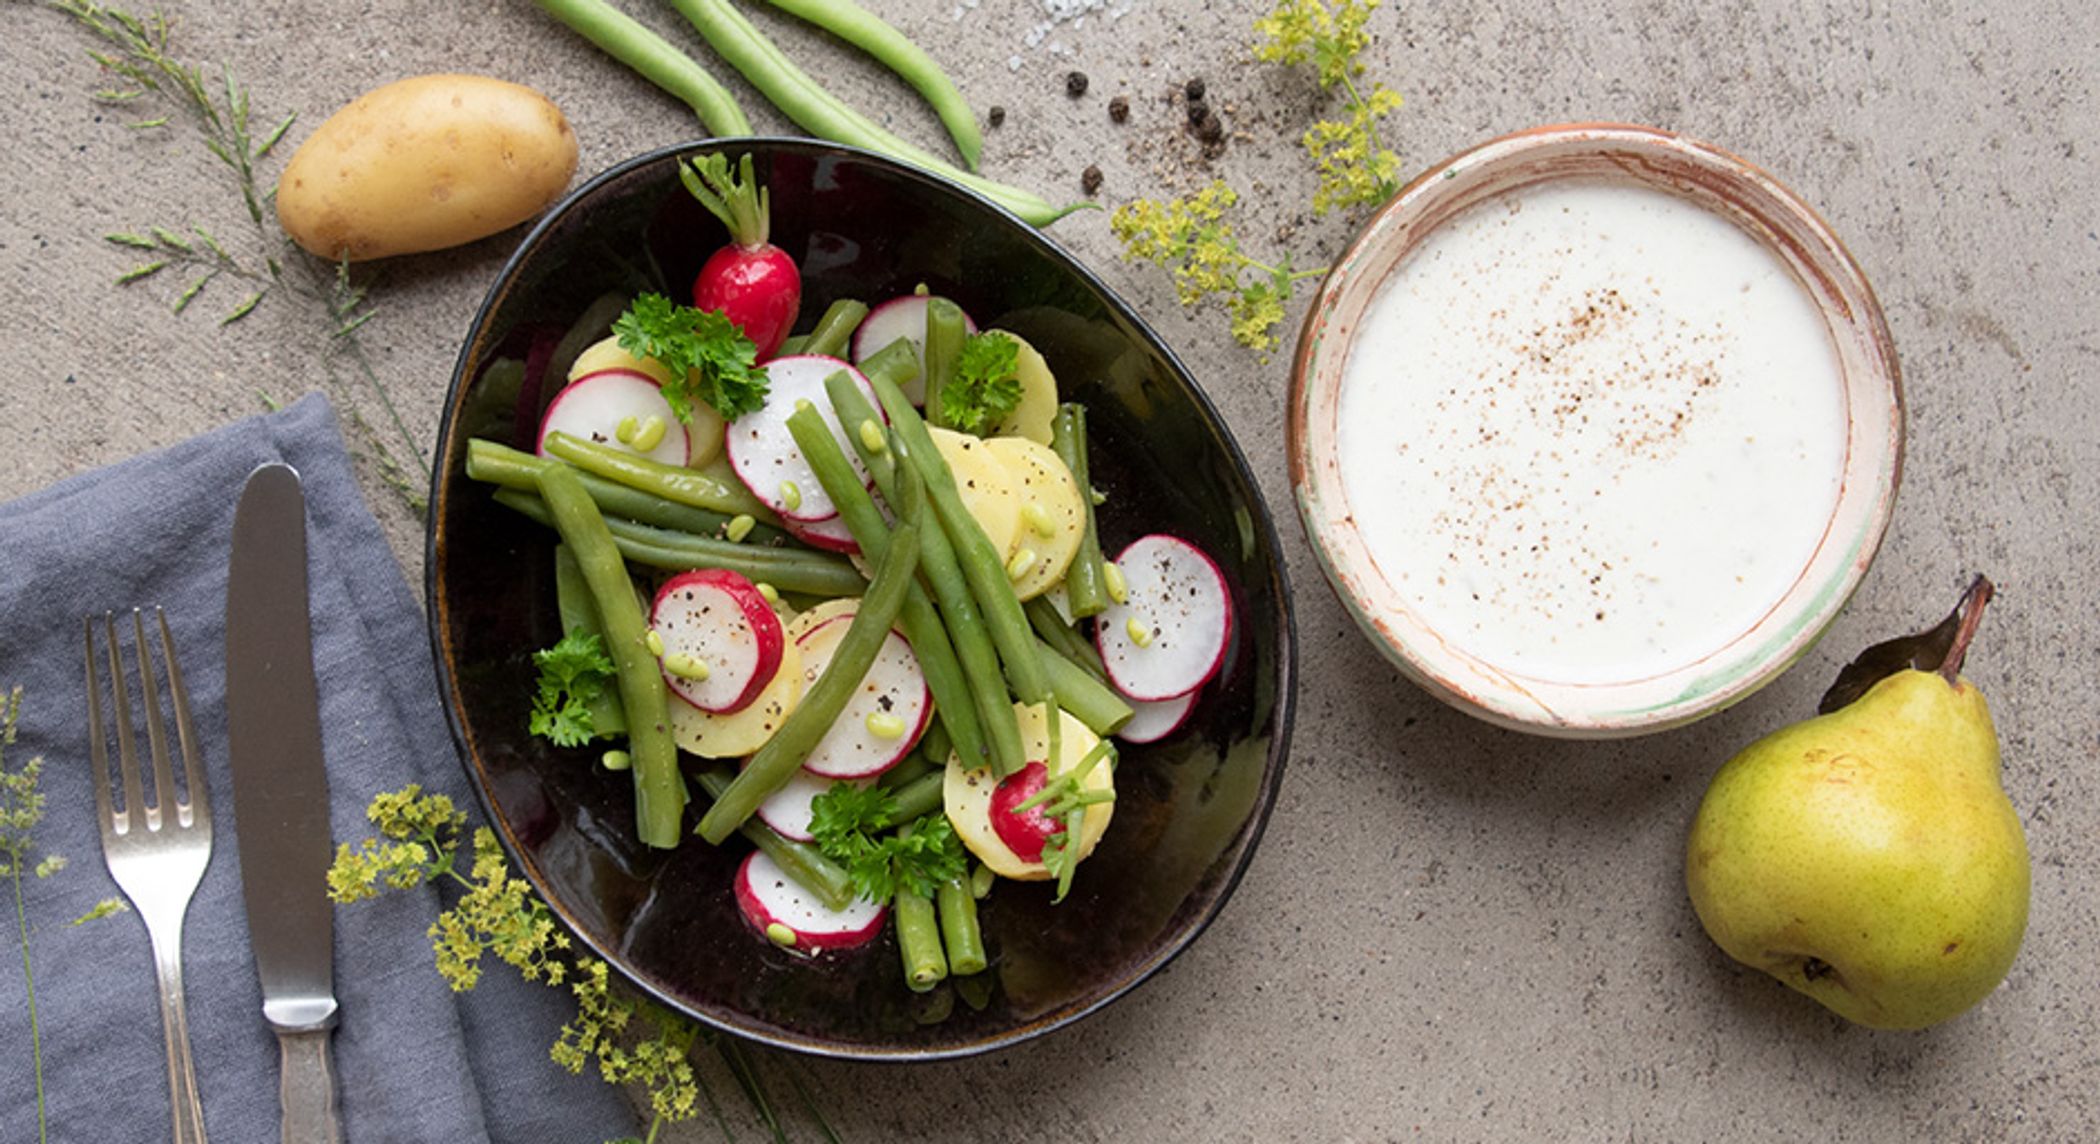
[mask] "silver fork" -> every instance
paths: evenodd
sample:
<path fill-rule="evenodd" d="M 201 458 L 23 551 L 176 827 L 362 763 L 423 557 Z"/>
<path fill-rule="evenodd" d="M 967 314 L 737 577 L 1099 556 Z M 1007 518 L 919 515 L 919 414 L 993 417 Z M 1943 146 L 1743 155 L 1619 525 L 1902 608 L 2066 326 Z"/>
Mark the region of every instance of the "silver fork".
<path fill-rule="evenodd" d="M 205 870 L 211 847 L 210 802 L 189 711 L 189 704 L 164 613 L 154 608 L 179 747 L 183 756 L 185 801 L 178 795 L 143 612 L 132 609 L 137 673 L 154 781 L 154 801 L 146 802 L 116 616 L 103 615 L 123 806 L 114 807 L 107 755 L 101 686 L 97 673 L 96 617 L 86 617 L 85 657 L 95 795 L 105 859 L 112 876 L 137 911 L 149 933 L 158 977 L 173 1110 L 174 1144 L 205 1144 L 204 1124 L 190 1048 L 181 970 L 180 939 L 187 906 Z"/>

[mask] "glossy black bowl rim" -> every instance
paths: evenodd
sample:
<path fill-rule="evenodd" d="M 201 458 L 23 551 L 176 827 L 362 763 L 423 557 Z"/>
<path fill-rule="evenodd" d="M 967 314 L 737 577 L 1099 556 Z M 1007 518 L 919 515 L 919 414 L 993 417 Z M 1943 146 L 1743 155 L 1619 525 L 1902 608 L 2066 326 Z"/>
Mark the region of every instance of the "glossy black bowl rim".
<path fill-rule="evenodd" d="M 1207 929 L 1231 899 L 1261 842 L 1283 778 L 1294 722 L 1297 671 L 1295 621 L 1288 571 L 1271 509 L 1246 456 L 1213 402 L 1171 348 L 1132 307 L 1085 264 L 1037 228 L 980 193 L 942 177 L 866 149 L 802 137 L 752 136 L 698 139 L 660 147 L 612 165 L 587 180 L 546 211 L 507 258 L 472 319 L 448 385 L 434 452 L 426 507 L 424 584 L 427 634 L 450 734 L 459 760 L 483 812 L 508 856 L 570 936 L 633 987 L 667 1008 L 720 1031 L 775 1048 L 842 1060 L 908 1063 L 966 1058 L 1014 1046 L 1074 1023 L 1107 1007 L 1164 968 Z M 551 901 L 472 762 L 462 714 L 452 700 L 456 683 L 440 633 L 438 550 L 450 444 L 472 353 L 522 267 L 548 233 L 582 202 L 635 170 L 685 154 L 725 147 L 797 149 L 852 158 L 971 202 L 1016 229 L 1038 251 L 1066 267 L 1158 353 L 1204 415 L 1251 496 L 1260 535 L 1274 557 L 1268 566 L 1277 613 L 1277 702 L 1259 798 L 1237 858 L 1202 913 L 1187 930 L 1158 949 L 1123 980 L 1085 1004 L 1046 1020 L 1030 1021 L 972 1044 L 933 1049 L 883 1049 L 781 1035 L 778 1031 L 747 1028 L 686 1007 L 626 972 L 620 954 L 593 941 L 559 902 Z"/>

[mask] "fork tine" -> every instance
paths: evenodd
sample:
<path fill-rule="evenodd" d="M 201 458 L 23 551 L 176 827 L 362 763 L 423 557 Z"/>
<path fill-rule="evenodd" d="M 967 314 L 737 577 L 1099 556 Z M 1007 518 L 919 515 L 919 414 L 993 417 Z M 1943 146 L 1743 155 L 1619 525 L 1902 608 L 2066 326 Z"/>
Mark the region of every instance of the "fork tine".
<path fill-rule="evenodd" d="M 169 684 L 179 746 L 183 756 L 186 800 L 181 806 L 182 822 L 186 827 L 196 817 L 210 818 L 210 804 L 207 783 L 191 718 L 186 686 L 180 671 L 169 625 L 163 610 L 156 606 L 156 616 L 160 630 L 165 671 Z"/>
<path fill-rule="evenodd" d="M 105 613 L 105 631 L 112 683 L 112 695 L 118 745 L 118 766 L 124 791 L 125 809 L 120 824 L 120 833 L 133 828 L 143 828 L 146 820 L 136 744 L 130 716 L 130 705 L 123 661 L 113 613 Z"/>
<path fill-rule="evenodd" d="M 137 652 L 138 670 L 154 777 L 155 792 L 149 827 L 156 828 L 179 817 L 178 800 L 151 648 L 146 636 L 142 609 L 134 607 L 132 613 L 134 624 L 134 645 Z"/>
<path fill-rule="evenodd" d="M 98 824 L 106 847 L 114 832 L 114 818 L 110 789 L 111 781 L 107 755 L 102 707 L 102 690 L 96 667 L 97 651 L 93 616 L 84 617 L 86 681 L 90 722 L 89 741 Z"/>

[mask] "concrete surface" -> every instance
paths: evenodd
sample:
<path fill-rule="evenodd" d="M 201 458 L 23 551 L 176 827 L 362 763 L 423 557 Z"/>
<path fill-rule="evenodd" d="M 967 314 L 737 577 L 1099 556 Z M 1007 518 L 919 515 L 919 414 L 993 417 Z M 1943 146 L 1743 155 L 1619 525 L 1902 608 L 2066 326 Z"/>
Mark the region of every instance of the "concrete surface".
<path fill-rule="evenodd" d="M 1163 976 L 1076 1029 L 991 1059 L 905 1070 L 808 1063 L 814 1092 L 848 1139 L 2075 1140 L 2100 1130 L 2100 1034 L 2095 1027 L 2100 839 L 2100 624 L 2094 612 L 2100 286 L 2100 118 L 2092 83 L 2100 10 L 2083 2 L 1740 4 L 1543 0 L 1387 6 L 1375 15 L 1372 73 L 1407 97 L 1390 130 L 1410 172 L 1486 137 L 1544 121 L 1616 118 L 1681 129 L 1759 162 L 1820 207 L 1880 290 L 1908 376 L 1910 460 L 1894 529 L 1862 593 L 1808 660 L 1750 702 L 1693 728 L 1622 744 L 1568 745 L 1494 731 L 1443 709 L 1400 679 L 1353 631 L 1319 577 L 1290 506 L 1281 430 L 1288 369 L 1231 345 L 1218 312 L 1184 313 L 1159 271 L 1120 262 L 1102 213 L 1071 218 L 1053 231 L 1145 312 L 1209 387 L 1258 468 L 1285 537 L 1297 585 L 1304 680 L 1292 768 L 1262 851 L 1221 921 Z M 1996 703 L 2010 791 L 2030 830 L 2035 879 L 2028 943 L 2006 984 L 1979 1009 L 1930 1033 L 1884 1034 L 1853 1028 L 1718 953 L 1702 934 L 1681 890 L 1680 843 L 1706 777 L 1737 746 L 1807 712 L 1836 667 L 1864 644 L 1937 618 L 1977 570 L 2002 587 L 1969 670 Z M 0 497 L 193 433 L 316 386 L 330 386 L 399 453 L 407 447 L 307 307 L 276 298 L 231 327 L 216 324 L 245 291 L 220 281 L 177 316 L 178 279 L 112 285 L 133 260 L 101 239 L 108 231 L 202 224 L 251 258 L 257 242 L 221 170 L 186 129 L 132 129 L 133 112 L 99 106 L 85 38 L 63 14 L 15 0 L 0 14 L 0 346 L 0 422 L 9 445 Z M 1246 46 L 1257 3 L 1121 0 L 1103 14 L 1046 28 L 1048 0 L 868 0 L 946 60 L 977 107 L 1008 109 L 986 146 L 990 173 L 1067 197 L 1098 161 L 1107 204 L 1221 175 L 1249 191 L 1251 243 L 1315 266 L 1345 240 L 1350 220 L 1308 218 L 1311 179 L 1293 141 L 1319 102 L 1306 76 L 1252 63 Z M 411 72 L 473 70 L 537 84 L 566 109 L 582 142 L 584 171 L 696 133 L 687 114 L 518 0 L 462 5 L 171 1 L 178 55 L 230 68 L 251 86 L 258 121 L 300 112 L 294 141 L 359 91 Z M 509 237 L 372 269 L 375 317 L 359 338 L 410 439 L 429 442 L 459 334 L 507 250 Z M 933 119 L 891 81 L 828 42 L 759 14 L 852 100 L 933 145 Z M 1207 170 L 1154 158 L 1191 154 L 1165 92 L 1198 74 L 1230 114 L 1233 141 Z M 420 524 L 368 463 L 367 488 L 412 575 L 419 575 Z M 1111 127 L 1104 106 L 1118 92 L 1132 101 L 1130 123 Z M 786 125 L 738 84 L 761 129 Z M 625 4 L 683 40 L 665 9 Z M 1082 101 L 1063 94 L 1072 68 L 1093 80 Z"/>

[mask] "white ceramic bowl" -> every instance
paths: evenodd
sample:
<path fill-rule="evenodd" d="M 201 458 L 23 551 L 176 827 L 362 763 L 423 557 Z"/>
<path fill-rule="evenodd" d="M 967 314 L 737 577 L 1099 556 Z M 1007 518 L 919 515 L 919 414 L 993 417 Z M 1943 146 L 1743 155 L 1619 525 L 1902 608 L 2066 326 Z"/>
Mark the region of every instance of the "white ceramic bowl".
<path fill-rule="evenodd" d="M 1304 325 L 1297 348 L 1289 421 L 1291 474 L 1301 515 L 1327 578 L 1369 638 L 1414 681 L 1461 710 L 1502 726 L 1554 736 L 1592 738 L 1634 735 L 1684 724 L 1743 698 L 1779 674 L 1816 640 L 1859 584 L 1886 531 L 1900 475 L 1904 420 L 1896 355 L 1877 300 L 1855 263 L 1815 212 L 1767 174 L 1724 152 L 1653 129 L 1615 125 L 1569 125 L 1535 129 L 1488 142 L 1421 174 L 1373 218 L 1329 275 Z M 1380 290 L 1424 240 L 1472 206 L 1566 180 L 1621 182 L 1661 190 L 1726 219 L 1778 258 L 1828 331 L 1843 414 L 1842 451 L 1834 500 L 1806 505 L 1804 560 L 1782 567 L 1776 601 L 1715 633 L 1709 650 L 1667 664 L 1558 673 L 1482 657 L 1424 617 L 1424 607 L 1373 554 L 1359 517 L 1374 506 L 1353 503 L 1338 452 L 1347 365 Z M 1361 477 L 1355 483 L 1359 501 L 1369 497 Z M 1404 438 L 1411 426 L 1399 423 L 1390 432 Z"/>

